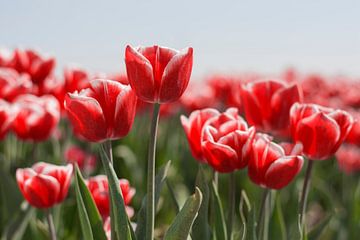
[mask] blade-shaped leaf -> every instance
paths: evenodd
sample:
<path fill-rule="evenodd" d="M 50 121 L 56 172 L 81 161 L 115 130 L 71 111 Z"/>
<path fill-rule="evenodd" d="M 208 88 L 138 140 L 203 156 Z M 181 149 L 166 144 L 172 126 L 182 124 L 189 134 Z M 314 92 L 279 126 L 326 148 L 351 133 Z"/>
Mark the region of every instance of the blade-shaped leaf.
<path fill-rule="evenodd" d="M 103 224 L 102 219 L 92 197 L 87 187 L 79 169 L 76 164 L 75 170 L 76 168 L 75 175 L 75 189 L 79 215 L 82 229 L 85 239 L 97 239 L 102 240 L 100 239 L 106 240 L 106 236 L 103 228 Z"/>
<path fill-rule="evenodd" d="M 213 233 L 215 236 L 217 240 L 227 240 L 227 231 L 225 223 L 225 219 L 221 202 L 219 195 L 214 182 L 212 184 L 212 193 L 214 204 L 213 203 L 214 209 L 214 216 L 213 221 L 214 219 Z"/>
<path fill-rule="evenodd" d="M 202 192 L 203 198 L 198 214 L 198 215 L 193 225 L 192 231 L 191 235 L 193 239 L 201 239 L 205 240 L 210 239 L 211 233 L 210 227 L 208 222 L 209 208 L 209 189 L 208 182 L 205 175 L 204 170 L 200 164 L 199 167 L 198 173 L 196 179 L 196 185 L 200 190 Z"/>
<path fill-rule="evenodd" d="M 250 202 L 245 191 L 243 189 L 241 192 L 240 204 L 239 205 L 240 216 L 242 224 L 242 235 L 241 239 L 243 240 L 247 239 L 248 231 L 247 221 L 245 215 L 249 217 L 250 216 L 251 208 Z M 246 211 L 245 209 L 246 206 Z"/>
<path fill-rule="evenodd" d="M 137 225 L 135 233 L 136 233 L 137 239 L 141 240 L 145 239 L 146 225 L 146 194 L 142 200 L 142 204 L 137 216 Z M 159 200 L 161 190 L 166 178 L 168 170 L 169 170 L 171 163 L 171 161 L 168 161 L 165 166 L 162 167 L 158 172 L 158 173 L 155 178 L 155 205 L 156 207 Z"/>
<path fill-rule="evenodd" d="M 164 240 L 187 240 L 192 226 L 194 221 L 197 216 L 202 200 L 202 192 L 197 187 L 194 194 L 188 198 L 183 207 L 170 226 L 166 233 L 165 232 Z"/>
<path fill-rule="evenodd" d="M 3 240 L 19 240 L 23 239 L 23 235 L 28 225 L 30 220 L 35 216 L 35 209 L 27 205 L 26 209 L 25 210 L 21 210 L 16 216 L 7 226 L 4 230 L 4 231 L 1 238 Z"/>
<path fill-rule="evenodd" d="M 102 161 L 108 180 L 110 196 L 110 203 L 111 205 L 110 209 L 112 215 L 110 216 L 114 219 L 111 219 L 112 234 L 114 231 L 118 240 L 132 240 L 131 232 L 130 230 L 131 226 L 129 224 L 129 220 L 126 212 L 124 200 L 120 188 L 119 184 L 119 180 L 112 165 L 110 160 L 105 151 L 103 147 L 101 157 Z M 116 237 L 112 235 L 112 240 Z"/>

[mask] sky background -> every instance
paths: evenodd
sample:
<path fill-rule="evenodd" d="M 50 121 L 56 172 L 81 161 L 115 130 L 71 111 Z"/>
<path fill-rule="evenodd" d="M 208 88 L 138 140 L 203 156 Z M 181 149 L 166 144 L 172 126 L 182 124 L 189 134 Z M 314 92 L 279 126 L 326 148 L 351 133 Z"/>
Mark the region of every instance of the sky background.
<path fill-rule="evenodd" d="M 193 76 L 202 76 L 212 73 L 239 73 L 245 71 L 255 71 L 263 73 L 276 73 L 289 66 L 293 66 L 304 72 L 319 72 L 327 74 L 343 74 L 360 77 L 360 1 L 307 0 L 297 1 L 287 0 L 253 1 L 198 1 L 194 0 L 162 1 L 86 1 L 6 0 L 0 0 L 0 46 L 10 48 L 19 47 L 33 47 L 56 56 L 59 70 L 66 65 L 75 63 L 91 71 L 116 72 L 124 72 L 124 50 L 126 44 L 139 45 L 150 45 L 157 44 L 180 49 L 189 46 L 194 47 L 194 59 Z"/>

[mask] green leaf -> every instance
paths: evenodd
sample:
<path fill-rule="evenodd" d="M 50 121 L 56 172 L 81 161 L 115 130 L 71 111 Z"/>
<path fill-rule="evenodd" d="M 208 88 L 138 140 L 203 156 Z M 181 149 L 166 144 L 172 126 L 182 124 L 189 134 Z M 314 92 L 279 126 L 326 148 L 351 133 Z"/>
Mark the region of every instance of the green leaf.
<path fill-rule="evenodd" d="M 137 215 L 137 225 L 135 233 L 138 239 L 140 240 L 145 239 L 146 227 L 146 194 L 142 200 L 142 204 L 140 209 Z M 160 193 L 163 185 L 165 181 L 167 174 L 171 164 L 171 161 L 168 161 L 165 166 L 162 167 L 158 172 L 158 173 L 155 178 L 155 209 L 157 205 L 160 197 Z"/>
<path fill-rule="evenodd" d="M 203 200 L 200 207 L 197 218 L 196 218 L 192 228 L 192 232 L 191 235 L 193 239 L 201 239 L 206 240 L 210 239 L 211 235 L 211 230 L 208 222 L 209 208 L 209 189 L 208 182 L 205 175 L 204 170 L 200 164 L 199 167 L 198 173 L 196 179 L 196 185 L 200 190 L 201 191 L 203 196 Z"/>
<path fill-rule="evenodd" d="M 217 240 L 227 240 L 227 229 L 225 223 L 225 219 L 221 202 L 219 195 L 214 182 L 212 184 L 212 192 L 214 204 L 214 220 L 213 233 L 215 236 Z"/>
<path fill-rule="evenodd" d="M 102 161 L 108 180 L 110 196 L 110 200 L 111 208 L 110 206 L 111 215 L 112 219 L 111 220 L 112 233 L 114 232 L 115 232 L 115 236 L 112 234 L 112 240 L 116 237 L 119 240 L 132 240 L 131 232 L 130 230 L 131 226 L 129 224 L 129 220 L 126 212 L 124 200 L 120 188 L 119 184 L 119 180 L 110 161 L 110 160 L 102 146 L 102 152 L 101 157 Z"/>
<path fill-rule="evenodd" d="M 329 215 L 324 218 L 324 220 L 323 220 L 314 227 L 307 235 L 307 239 L 310 240 L 314 240 L 318 239 L 328 225 L 332 217 L 333 216 L 329 214 Z"/>
<path fill-rule="evenodd" d="M 75 187 L 76 197 L 81 226 L 83 234 L 85 239 L 93 239 L 106 240 L 106 236 L 103 228 L 103 224 L 102 219 L 96 206 L 89 190 L 87 187 L 79 169 L 76 164 L 75 171 Z"/>
<path fill-rule="evenodd" d="M 28 225 L 30 220 L 35 216 L 35 209 L 27 205 L 25 210 L 21 210 L 16 216 L 6 227 L 1 238 L 3 240 L 19 240 L 23 239 L 23 235 Z"/>
<path fill-rule="evenodd" d="M 166 233 L 165 232 L 164 240 L 187 240 L 192 226 L 197 215 L 202 201 L 202 194 L 200 190 L 196 187 L 194 194 L 188 198 L 183 207 L 170 226 Z"/>
<path fill-rule="evenodd" d="M 248 232 L 247 225 L 247 221 L 245 215 L 248 216 L 251 211 L 251 206 L 249 200 L 245 191 L 243 189 L 241 192 L 241 196 L 240 200 L 239 209 L 241 221 L 243 226 L 242 227 L 242 235 L 241 239 L 244 240 L 246 239 Z M 244 207 L 245 205 L 246 209 L 245 211 Z"/>
<path fill-rule="evenodd" d="M 19 211 L 19 207 L 23 199 L 16 182 L 9 172 L 7 172 L 2 169 L 0 171 L 0 218 L 1 222 L 0 231 L 1 233 L 5 224 L 6 224 L 13 218 L 14 214 L 15 213 Z"/>

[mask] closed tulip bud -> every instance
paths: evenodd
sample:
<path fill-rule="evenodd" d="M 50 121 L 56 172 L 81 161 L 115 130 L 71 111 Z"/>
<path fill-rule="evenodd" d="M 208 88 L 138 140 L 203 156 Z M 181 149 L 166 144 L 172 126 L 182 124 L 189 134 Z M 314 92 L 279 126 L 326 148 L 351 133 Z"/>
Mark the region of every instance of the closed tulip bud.
<path fill-rule="evenodd" d="M 49 95 L 45 95 L 38 97 L 28 94 L 26 95 L 22 95 L 18 97 L 14 100 L 14 107 L 16 114 L 15 118 L 12 125 L 12 128 L 18 138 L 23 140 L 38 141 L 43 141 L 49 138 L 54 131 L 60 119 L 60 107 L 58 102 L 55 97 Z"/>
<path fill-rule="evenodd" d="M 303 158 L 298 153 L 302 151 L 298 149 L 299 145 L 295 146 L 292 153 L 287 154 L 284 148 L 273 142 L 271 140 L 267 135 L 261 134 L 257 134 L 252 145 L 252 151 L 248 166 L 248 173 L 251 180 L 255 183 L 263 187 L 273 189 L 280 189 L 288 185 L 301 170 L 303 163 Z M 286 144 L 287 148 L 291 145 Z"/>
<path fill-rule="evenodd" d="M 98 209 L 103 218 L 105 219 L 109 216 L 110 212 L 110 201 L 109 197 L 108 181 L 106 175 L 97 175 L 99 176 L 92 177 L 87 180 L 86 183 Z M 127 213 L 130 219 L 134 215 L 134 210 L 129 205 L 136 191 L 135 189 L 131 187 L 129 181 L 125 179 L 120 179 L 119 182 L 123 197 L 126 208 Z"/>
<path fill-rule="evenodd" d="M 131 86 L 134 90 L 139 98 L 144 101 L 154 103 L 166 103 L 173 102 L 179 99 L 187 87 L 191 74 L 193 59 L 193 50 L 191 47 L 179 51 L 172 49 L 158 46 L 133 48 L 129 44 L 126 48 L 125 59 L 128 79 Z"/>
<path fill-rule="evenodd" d="M 115 81 L 102 79 L 97 79 L 90 82 L 90 88 L 83 89 L 80 93 L 76 92 L 70 93 L 66 96 L 64 105 L 70 120 L 74 128 L 75 133 L 89 141 L 94 142 L 99 142 L 108 139 L 116 139 L 126 136 L 130 130 L 134 120 L 136 108 L 136 103 L 137 99 L 135 94 L 130 87 Z"/>
<path fill-rule="evenodd" d="M 291 106 L 295 103 L 302 101 L 302 94 L 298 86 L 295 84 L 288 85 L 282 82 L 271 80 L 253 82 L 242 86 L 241 93 L 242 102 L 248 124 L 255 126 L 258 130 L 260 129 L 266 132 L 270 132 L 277 135 L 284 136 L 290 135 L 289 128 L 289 114 Z"/>
<path fill-rule="evenodd" d="M 24 197 L 29 203 L 31 205 L 37 208 L 50 208 L 56 204 L 60 203 L 66 198 L 70 184 L 73 168 L 71 164 L 64 166 L 59 166 L 42 162 L 34 164 L 32 168 L 17 169 L 16 173 L 16 177 L 19 188 Z"/>
<path fill-rule="evenodd" d="M 334 154 L 346 138 L 353 124 L 353 119 L 347 112 L 324 107 L 314 104 L 299 104 L 297 103 L 292 106 L 290 113 L 291 130 L 294 141 L 302 143 L 303 147 L 303 153 L 309 158 L 313 160 L 325 160 Z"/>

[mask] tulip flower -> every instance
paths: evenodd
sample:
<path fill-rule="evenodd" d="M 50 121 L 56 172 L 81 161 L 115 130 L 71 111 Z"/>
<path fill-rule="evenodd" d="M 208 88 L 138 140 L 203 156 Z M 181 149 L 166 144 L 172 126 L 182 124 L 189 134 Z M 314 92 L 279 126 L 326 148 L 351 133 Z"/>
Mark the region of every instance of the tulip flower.
<path fill-rule="evenodd" d="M 92 154 L 90 154 L 86 152 L 78 146 L 73 145 L 69 147 L 65 150 L 64 157 L 66 161 L 66 162 L 74 164 L 74 163 L 78 164 L 79 168 L 87 173 L 90 173 L 94 171 L 96 166 L 96 156 Z"/>
<path fill-rule="evenodd" d="M 50 95 L 46 95 L 39 97 L 32 95 L 28 94 L 26 95 L 22 95 L 18 97 L 14 100 L 14 108 L 16 112 L 16 116 L 12 124 L 12 128 L 15 133 L 17 137 L 23 140 L 42 141 L 46 140 L 52 134 L 56 127 L 60 119 L 60 108 L 58 102 L 54 97 Z"/>
<path fill-rule="evenodd" d="M 25 50 L 19 49 L 14 50 L 14 56 L 12 60 L 11 66 L 20 73 L 28 73 L 31 77 L 32 82 L 38 85 L 42 85 L 45 79 L 52 74 L 55 66 L 55 58 L 42 56 L 37 52 L 33 50 L 29 49 Z"/>
<path fill-rule="evenodd" d="M 351 129 L 346 139 L 346 142 L 356 145 L 360 147 L 360 113 L 356 114 L 354 114 L 355 120 Z"/>
<path fill-rule="evenodd" d="M 241 87 L 241 94 L 242 102 L 246 117 L 249 124 L 254 126 L 258 129 L 278 135 L 283 136 L 287 136 L 289 133 L 289 114 L 291 106 L 296 102 L 302 102 L 302 94 L 299 88 L 296 84 L 287 85 L 286 83 L 272 80 L 267 80 L 265 81 L 259 81 L 246 84 Z"/>
<path fill-rule="evenodd" d="M 248 173 L 251 180 L 255 183 L 263 187 L 267 188 L 276 189 L 280 189 L 288 185 L 293 179 L 300 171 L 302 167 L 303 163 L 303 158 L 299 155 L 295 154 L 291 154 L 287 155 L 284 149 L 279 145 L 271 141 L 268 136 L 261 134 L 257 134 L 254 141 L 252 145 L 252 153 L 248 165 Z"/>
<path fill-rule="evenodd" d="M 111 80 L 97 79 L 90 82 L 90 88 L 83 89 L 80 93 L 76 92 L 70 93 L 66 96 L 64 105 L 74 129 L 75 133 L 92 142 L 99 142 L 108 139 L 117 139 L 125 136 L 130 130 L 134 120 L 136 108 L 136 103 L 137 99 L 135 94 L 130 87 Z"/>
<path fill-rule="evenodd" d="M 107 177 L 104 175 L 97 175 L 97 176 L 89 178 L 86 182 L 90 192 L 101 215 L 105 220 L 109 216 L 110 210 L 109 190 Z M 128 180 L 124 179 L 120 179 L 119 182 L 123 197 L 126 208 L 127 213 L 130 219 L 134 215 L 134 211 L 129 205 L 136 191 L 135 189 L 131 187 Z"/>
<path fill-rule="evenodd" d="M 338 164 L 339 168 L 347 174 L 349 174 L 360 171 L 360 148 L 357 146 L 350 144 L 344 144 L 344 145 L 340 147 L 338 151 L 336 153 L 336 157 Z"/>
<path fill-rule="evenodd" d="M 158 46 L 133 48 L 129 44 L 126 48 L 125 59 L 128 79 L 131 86 L 134 90 L 139 98 L 144 101 L 154 103 L 167 103 L 175 101 L 179 99 L 187 87 L 191 74 L 193 59 L 193 50 L 191 47 L 179 51 L 172 49 Z"/>
<path fill-rule="evenodd" d="M 204 109 L 195 111 L 190 114 L 189 119 L 182 115 L 181 118 L 181 122 L 185 132 L 187 139 L 189 143 L 192 154 L 195 158 L 201 162 L 206 162 L 206 159 L 204 159 L 202 151 L 201 142 L 201 138 L 204 126 L 207 121 L 211 118 L 220 114 L 216 109 L 208 108 Z"/>
<path fill-rule="evenodd" d="M 71 164 L 64 166 L 59 166 L 43 162 L 39 162 L 31 167 L 33 168 L 17 169 L 16 173 L 16 177 L 19 188 L 24 197 L 33 207 L 40 208 L 49 208 L 61 202 L 66 198 L 70 184 L 73 168 Z"/>
<path fill-rule="evenodd" d="M 204 128 L 202 135 L 202 151 L 207 163 L 217 171 L 219 172 L 228 173 L 246 167 L 250 156 L 252 142 L 254 138 L 255 132 L 254 127 L 248 128 L 247 124 L 238 114 L 238 110 L 235 108 L 228 108 L 225 112 L 213 117 L 209 119 Z"/>
<path fill-rule="evenodd" d="M 28 74 L 20 74 L 16 71 L 10 68 L 0 68 L 0 98 L 9 101 L 11 101 L 19 95 L 29 93 L 33 90 L 32 89 L 33 85 Z"/>
<path fill-rule="evenodd" d="M 313 104 L 294 104 L 291 109 L 290 114 L 291 130 L 293 138 L 295 142 L 301 142 L 303 146 L 303 153 L 309 158 L 313 160 L 323 160 L 328 158 L 335 153 L 347 136 L 353 124 L 353 118 L 345 111 L 328 108 Z"/>
<path fill-rule="evenodd" d="M 11 125 L 12 119 L 12 115 L 11 106 L 5 101 L 1 99 L 0 100 L 0 140 L 4 138 L 8 131 Z"/>

